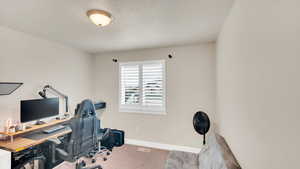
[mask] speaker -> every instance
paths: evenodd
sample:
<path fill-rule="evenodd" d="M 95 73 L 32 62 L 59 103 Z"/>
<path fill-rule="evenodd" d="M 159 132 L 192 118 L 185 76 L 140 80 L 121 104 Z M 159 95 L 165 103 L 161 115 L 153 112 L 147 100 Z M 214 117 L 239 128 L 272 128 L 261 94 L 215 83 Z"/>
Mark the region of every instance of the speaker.
<path fill-rule="evenodd" d="M 106 108 L 106 102 L 99 102 L 94 104 L 96 110 L 102 109 Z"/>

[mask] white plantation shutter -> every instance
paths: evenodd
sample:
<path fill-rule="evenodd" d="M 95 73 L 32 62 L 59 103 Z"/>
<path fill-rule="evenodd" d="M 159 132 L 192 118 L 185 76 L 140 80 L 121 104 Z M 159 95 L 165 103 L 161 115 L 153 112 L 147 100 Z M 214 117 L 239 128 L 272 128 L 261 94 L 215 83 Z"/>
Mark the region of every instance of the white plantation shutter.
<path fill-rule="evenodd" d="M 163 92 L 164 94 L 163 87 L 163 65 L 159 63 L 153 63 L 151 64 L 144 64 L 142 73 L 143 73 L 143 99 L 143 105 L 150 106 L 163 106 L 164 100 Z"/>
<path fill-rule="evenodd" d="M 152 113 L 157 114 L 165 113 L 165 66 L 164 61 L 148 61 L 144 62 L 140 62 L 120 63 L 120 111 L 123 112 Z"/>
<path fill-rule="evenodd" d="M 121 92 L 121 104 L 139 104 L 140 100 L 140 96 L 139 77 L 139 66 L 137 65 L 123 65 L 125 66 L 121 66 Z"/>

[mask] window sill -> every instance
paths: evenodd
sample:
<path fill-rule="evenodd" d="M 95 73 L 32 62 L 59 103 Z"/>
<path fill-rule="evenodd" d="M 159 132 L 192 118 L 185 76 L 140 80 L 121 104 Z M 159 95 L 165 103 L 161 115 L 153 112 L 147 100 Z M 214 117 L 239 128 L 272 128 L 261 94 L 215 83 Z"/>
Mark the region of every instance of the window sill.
<path fill-rule="evenodd" d="M 140 114 L 151 115 L 166 115 L 168 114 L 164 111 L 155 111 L 143 110 L 127 109 L 120 109 L 119 112 L 124 113 Z"/>

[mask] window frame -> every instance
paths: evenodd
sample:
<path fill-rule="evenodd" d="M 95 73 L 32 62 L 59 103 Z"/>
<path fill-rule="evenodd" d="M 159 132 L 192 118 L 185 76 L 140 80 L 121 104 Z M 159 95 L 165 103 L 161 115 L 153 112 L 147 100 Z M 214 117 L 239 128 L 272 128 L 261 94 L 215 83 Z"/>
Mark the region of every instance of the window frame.
<path fill-rule="evenodd" d="M 146 61 L 140 61 L 124 62 L 120 62 L 119 65 L 119 74 L 118 78 L 119 82 L 118 97 L 119 104 L 118 102 L 119 109 L 119 112 L 128 113 L 148 114 L 161 115 L 166 115 L 166 69 L 165 60 L 148 60 Z M 162 101 L 163 99 L 163 105 L 161 106 L 149 106 L 143 105 L 143 73 L 142 66 L 145 64 L 162 64 L 162 87 L 163 93 L 162 91 L 163 96 Z M 131 65 L 138 65 L 139 69 L 139 96 L 140 94 L 139 100 L 139 104 L 135 105 L 126 105 L 122 104 L 122 88 L 121 83 L 122 85 L 121 78 L 121 67 L 126 65 L 130 66 Z"/>

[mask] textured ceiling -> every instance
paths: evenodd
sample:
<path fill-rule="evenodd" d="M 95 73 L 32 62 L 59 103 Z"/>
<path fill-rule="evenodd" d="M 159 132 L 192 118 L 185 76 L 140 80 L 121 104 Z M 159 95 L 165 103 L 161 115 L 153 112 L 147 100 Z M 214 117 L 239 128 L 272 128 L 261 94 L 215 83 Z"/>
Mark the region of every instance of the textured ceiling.
<path fill-rule="evenodd" d="M 217 36 L 234 0 L 0 0 L 0 25 L 47 39 L 55 41 L 92 53 L 108 51 L 134 49 L 185 44 L 197 42 L 212 41 L 216 40 Z M 91 23 L 86 15 L 86 11 L 90 9 L 103 9 L 109 11 L 113 16 L 113 23 L 106 27 L 100 28 Z"/>

